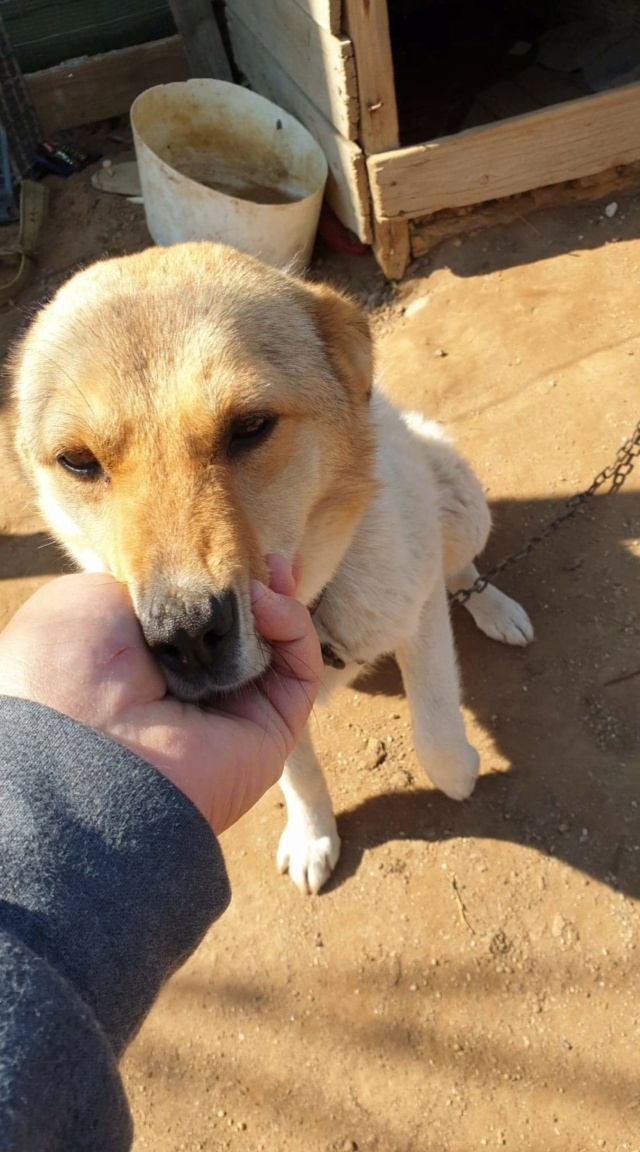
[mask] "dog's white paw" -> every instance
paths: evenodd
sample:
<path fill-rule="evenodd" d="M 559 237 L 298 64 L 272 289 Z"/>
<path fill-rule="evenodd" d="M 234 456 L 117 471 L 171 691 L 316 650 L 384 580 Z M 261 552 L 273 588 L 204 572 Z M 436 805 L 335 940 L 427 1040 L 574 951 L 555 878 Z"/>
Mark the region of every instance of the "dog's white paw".
<path fill-rule="evenodd" d="M 340 854 L 340 840 L 334 820 L 333 826 L 313 830 L 289 822 L 281 836 L 277 853 L 277 866 L 281 873 L 288 872 L 291 879 L 303 894 L 317 894 L 332 874 Z"/>
<path fill-rule="evenodd" d="M 476 749 L 467 743 L 466 747 L 457 752 L 428 750 L 419 759 L 433 785 L 450 798 L 459 801 L 467 799 L 473 792 L 479 771 L 480 759 Z"/>
<path fill-rule="evenodd" d="M 512 645 L 525 646 L 534 640 L 534 630 L 528 615 L 521 605 L 494 587 L 490 585 L 483 592 L 471 597 L 466 606 L 479 629 L 492 639 Z"/>

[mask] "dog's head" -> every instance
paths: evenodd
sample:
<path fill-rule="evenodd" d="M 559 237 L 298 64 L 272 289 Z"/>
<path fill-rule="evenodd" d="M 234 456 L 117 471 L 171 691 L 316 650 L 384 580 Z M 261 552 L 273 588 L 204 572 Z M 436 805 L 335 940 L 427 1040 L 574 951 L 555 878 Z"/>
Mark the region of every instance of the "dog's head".
<path fill-rule="evenodd" d="M 301 555 L 305 577 L 300 591 L 308 600 L 320 590 L 339 562 L 372 491 L 372 435 L 367 406 L 371 383 L 371 352 L 366 324 L 352 303 L 329 289 L 303 283 L 223 246 L 191 243 L 99 263 L 75 275 L 36 318 L 13 357 L 17 451 L 38 492 L 41 507 L 54 534 L 83 568 L 108 571 L 127 585 L 147 641 L 163 665 L 172 692 L 191 700 L 244 683 L 262 672 L 269 658 L 255 633 L 249 602 L 249 580 L 265 578 L 265 554 Z"/>

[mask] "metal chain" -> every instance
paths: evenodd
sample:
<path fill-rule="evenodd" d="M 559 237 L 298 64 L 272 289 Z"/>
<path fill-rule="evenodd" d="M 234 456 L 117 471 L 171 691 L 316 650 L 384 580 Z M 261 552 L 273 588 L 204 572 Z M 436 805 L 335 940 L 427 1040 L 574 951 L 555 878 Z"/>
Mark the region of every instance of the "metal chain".
<path fill-rule="evenodd" d="M 586 490 L 575 495 L 566 501 L 566 510 L 545 526 L 515 553 L 504 559 L 484 574 L 478 577 L 471 587 L 459 590 L 449 598 L 453 605 L 464 605 L 474 593 L 482 593 L 495 577 L 508 570 L 520 561 L 534 552 L 567 521 L 573 517 L 594 495 L 607 481 L 611 480 L 610 492 L 616 492 L 620 490 L 634 467 L 635 460 L 640 454 L 640 421 L 633 434 L 620 448 L 613 463 L 603 469 Z"/>

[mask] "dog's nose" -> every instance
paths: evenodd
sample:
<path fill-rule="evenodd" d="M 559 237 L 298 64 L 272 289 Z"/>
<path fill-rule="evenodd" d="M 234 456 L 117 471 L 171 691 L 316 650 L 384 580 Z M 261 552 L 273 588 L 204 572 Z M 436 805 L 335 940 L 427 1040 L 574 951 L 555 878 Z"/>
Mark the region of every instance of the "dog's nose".
<path fill-rule="evenodd" d="M 157 591 L 146 597 L 138 607 L 138 614 L 145 638 L 153 653 L 166 670 L 183 679 L 198 676 L 202 672 L 224 664 L 233 650 L 238 634 L 238 608 L 235 593 L 230 590 L 218 595 L 202 595 L 190 600 L 182 596 L 161 594 Z"/>

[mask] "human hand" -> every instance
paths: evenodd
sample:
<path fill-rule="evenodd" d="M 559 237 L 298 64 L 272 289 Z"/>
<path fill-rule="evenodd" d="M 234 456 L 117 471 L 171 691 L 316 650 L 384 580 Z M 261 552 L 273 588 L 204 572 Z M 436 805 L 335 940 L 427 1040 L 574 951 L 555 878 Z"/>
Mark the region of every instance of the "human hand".
<path fill-rule="evenodd" d="M 73 717 L 133 751 L 158 769 L 192 800 L 217 834 L 238 820 L 277 779 L 311 711 L 320 683 L 322 667 L 319 645 L 307 608 L 293 598 L 295 583 L 289 566 L 280 556 L 269 557 L 271 589 L 254 581 L 250 590 L 256 630 L 272 644 L 274 655 L 268 671 L 255 683 L 223 698 L 218 706 L 209 710 L 168 697 L 164 679 L 146 644 L 125 587 L 106 574 L 80 574 L 62 577 L 44 586 L 20 608 L 0 637 L 0 694 L 32 700 Z"/>

